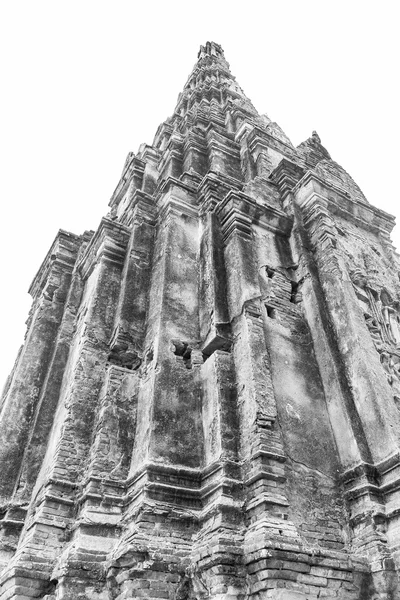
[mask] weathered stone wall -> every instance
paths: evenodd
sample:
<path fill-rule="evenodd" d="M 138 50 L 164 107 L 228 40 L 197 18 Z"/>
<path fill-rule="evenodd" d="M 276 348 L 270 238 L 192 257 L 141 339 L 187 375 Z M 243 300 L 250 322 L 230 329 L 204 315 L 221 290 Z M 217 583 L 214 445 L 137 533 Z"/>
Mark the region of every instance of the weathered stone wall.
<path fill-rule="evenodd" d="M 357 184 L 331 158 L 315 132 L 296 149 L 277 124 L 258 114 L 237 84 L 218 44 L 206 43 L 170 118 L 159 127 L 152 146 L 141 145 L 138 154 L 129 153 L 108 213 L 96 231 L 79 236 L 60 231 L 31 287 L 33 303 L 25 342 L 3 394 L 0 413 L 1 517 L 0 555 L 2 599 L 123 600 L 140 598 L 244 600 L 338 598 L 345 600 L 394 600 L 398 597 L 400 486 L 400 319 L 398 258 L 389 240 L 394 218 L 368 204 Z"/>

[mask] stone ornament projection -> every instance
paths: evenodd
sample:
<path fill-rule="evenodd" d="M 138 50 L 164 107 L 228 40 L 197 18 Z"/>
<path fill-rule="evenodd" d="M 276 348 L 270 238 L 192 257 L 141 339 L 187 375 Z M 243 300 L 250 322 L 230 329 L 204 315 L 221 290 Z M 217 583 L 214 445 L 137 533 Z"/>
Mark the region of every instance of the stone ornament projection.
<path fill-rule="evenodd" d="M 31 286 L 33 301 L 25 342 L 6 385 L 0 413 L 1 572 L 2 600 L 40 598 L 51 600 L 115 600 L 149 598 L 176 600 L 315 599 L 382 600 L 399 598 L 400 532 L 400 308 L 399 262 L 389 238 L 395 219 L 369 204 L 352 178 L 332 160 L 315 132 L 296 149 L 277 124 L 257 112 L 234 79 L 219 44 L 206 43 L 171 115 L 158 129 L 152 146 L 142 145 L 137 155 L 129 154 L 107 214 L 96 231 L 79 236 L 60 230 Z"/>

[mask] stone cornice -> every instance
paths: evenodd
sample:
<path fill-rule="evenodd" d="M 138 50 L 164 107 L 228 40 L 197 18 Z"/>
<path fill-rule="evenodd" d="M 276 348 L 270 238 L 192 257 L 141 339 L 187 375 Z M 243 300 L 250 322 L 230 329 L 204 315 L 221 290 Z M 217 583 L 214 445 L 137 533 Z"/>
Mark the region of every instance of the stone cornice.
<path fill-rule="evenodd" d="M 162 155 L 159 149 L 147 144 L 142 144 L 139 149 L 138 158 L 145 163 L 151 162 L 156 165 Z"/>
<path fill-rule="evenodd" d="M 250 119 L 250 121 L 244 120 L 237 130 L 235 136 L 235 140 L 240 143 L 241 139 L 246 135 L 249 149 L 252 152 L 256 151 L 258 147 L 260 147 L 265 150 L 272 149 L 286 156 L 293 157 L 295 156 L 295 150 L 289 145 L 273 136 L 273 135 L 266 130 L 260 127 Z"/>
<path fill-rule="evenodd" d="M 237 98 L 237 95 L 229 89 L 224 89 L 222 93 L 223 98 L 226 94 L 226 98 L 225 100 L 231 112 L 233 118 L 237 118 L 254 120 L 254 116 L 259 116 L 255 114 L 255 113 L 242 106 L 239 106 L 232 101 L 232 98 Z"/>
<path fill-rule="evenodd" d="M 238 147 L 235 147 L 237 143 L 232 143 L 232 145 L 227 145 L 223 140 L 216 137 L 208 138 L 208 148 L 210 152 L 217 151 L 229 156 L 238 161 L 240 160 L 240 152 Z"/>
<path fill-rule="evenodd" d="M 298 165 L 284 158 L 272 172 L 270 176 L 271 181 L 278 186 L 283 200 L 293 191 L 293 189 L 304 174 L 304 170 Z"/>
<path fill-rule="evenodd" d="M 165 194 L 174 187 L 180 188 L 191 194 L 195 193 L 196 189 L 195 185 L 188 184 L 188 183 L 176 178 L 172 177 L 166 177 L 168 178 L 161 179 L 154 194 L 154 200 L 156 204 L 158 204 L 161 196 Z"/>
<path fill-rule="evenodd" d="M 124 505 L 134 504 L 144 493 L 151 498 L 166 501 L 177 505 L 190 507 L 194 509 L 207 511 L 207 506 L 216 492 L 220 491 L 231 496 L 231 490 L 235 489 L 237 491 L 241 488 L 242 482 L 240 475 L 240 468 L 238 464 L 228 460 L 219 460 L 202 469 L 195 469 L 155 463 L 149 463 L 143 466 L 131 477 L 126 481 L 126 495 L 124 499 Z M 202 514 L 198 513 L 198 517 Z"/>
<path fill-rule="evenodd" d="M 207 212 L 214 209 L 215 205 L 222 201 L 223 199 L 232 189 L 240 191 L 243 187 L 243 183 L 221 173 L 216 174 L 210 170 L 205 177 L 201 180 L 197 191 L 202 213 Z"/>
<path fill-rule="evenodd" d="M 77 256 L 79 248 L 83 240 L 83 237 L 71 233 L 64 230 L 59 230 L 43 262 L 33 280 L 29 288 L 28 292 L 33 298 L 37 297 L 44 287 L 51 271 L 55 268 L 68 272 L 72 272 Z"/>
<path fill-rule="evenodd" d="M 173 132 L 173 127 L 170 123 L 166 122 L 163 122 L 158 128 L 154 137 L 154 146 L 159 146 L 164 138 L 169 140 Z"/>
<path fill-rule="evenodd" d="M 156 201 L 158 210 L 159 220 L 162 221 L 171 211 L 193 217 L 198 217 L 198 210 L 196 198 L 196 188 L 175 178 L 169 177 L 163 181 L 157 190 L 156 197 Z"/>
<path fill-rule="evenodd" d="M 129 238 L 130 232 L 129 228 L 119 223 L 103 217 L 100 223 L 99 227 L 83 255 L 78 262 L 77 267 L 85 280 L 90 274 L 95 266 L 101 259 L 105 259 L 112 263 L 118 264 L 122 266 L 125 257 L 126 249 Z"/>
<path fill-rule="evenodd" d="M 307 171 L 293 189 L 298 204 L 302 206 L 316 196 L 324 200 L 326 206 L 331 214 L 340 216 L 364 229 L 387 235 L 392 231 L 395 223 L 394 217 L 388 213 L 368 204 L 352 198 L 344 189 L 326 181 L 312 171 Z"/>
<path fill-rule="evenodd" d="M 230 191 L 220 205 L 216 208 L 216 212 L 220 219 L 223 236 L 225 243 L 232 233 L 239 233 L 250 237 L 252 233 L 251 224 L 252 226 L 252 217 L 254 212 L 255 202 L 250 198 L 242 194 Z"/>
<path fill-rule="evenodd" d="M 236 131 L 235 136 L 235 142 L 240 143 L 243 137 L 250 135 L 254 128 L 255 127 L 253 123 L 249 123 L 248 121 L 243 121 Z"/>
<path fill-rule="evenodd" d="M 363 462 L 345 471 L 340 477 L 345 489 L 345 495 L 348 501 L 356 500 L 361 497 L 371 495 L 381 498 L 386 497 L 386 502 L 391 494 L 398 493 L 400 489 L 400 454 L 396 453 L 383 461 L 374 465 L 370 463 Z M 386 516 L 390 517 L 400 512 L 400 508 L 398 500 L 391 509 L 386 512 Z"/>
<path fill-rule="evenodd" d="M 157 210 L 153 196 L 141 190 L 136 189 L 131 196 L 124 212 L 127 217 L 123 219 L 123 225 L 130 226 L 137 212 L 139 211 L 142 217 L 151 224 L 155 224 Z"/>
<path fill-rule="evenodd" d="M 376 467 L 372 463 L 362 462 L 353 467 L 349 468 L 341 474 L 341 479 L 344 485 L 351 485 L 351 483 L 363 477 L 376 480 L 378 476 L 378 472 Z"/>
<path fill-rule="evenodd" d="M 383 461 L 382 461 L 376 465 L 376 468 L 380 475 L 384 475 L 390 471 L 400 466 L 400 452 L 396 452 L 398 453 L 393 454 Z"/>
<path fill-rule="evenodd" d="M 212 152 L 218 151 L 230 157 L 235 160 L 240 161 L 240 152 L 239 148 L 229 145 L 225 143 L 220 139 L 214 138 L 208 139 L 207 145 L 210 155 L 211 162 L 213 157 Z"/>
<path fill-rule="evenodd" d="M 225 240 L 235 231 L 250 235 L 252 225 L 257 225 L 267 230 L 287 235 L 290 233 L 293 221 L 286 213 L 272 206 L 261 205 L 255 202 L 252 198 L 241 192 L 231 190 L 227 195 L 220 205 L 217 206 L 216 211 L 220 218 Z"/>
<path fill-rule="evenodd" d="M 288 144 L 277 138 L 267 131 L 256 125 L 253 130 L 250 136 L 249 141 L 249 145 L 251 149 L 258 143 L 262 142 L 267 143 L 267 146 L 274 149 L 283 154 L 292 157 L 296 155 L 295 149 Z"/>
<path fill-rule="evenodd" d="M 183 140 L 176 144 L 176 139 L 172 144 L 171 140 L 174 139 L 171 137 L 167 147 L 164 151 L 160 159 L 157 167 L 160 174 L 161 180 L 163 175 L 163 171 L 168 165 L 169 161 L 173 160 L 173 159 L 180 163 L 182 162 L 184 157 L 183 150 Z"/>
<path fill-rule="evenodd" d="M 121 200 L 124 196 L 127 191 L 130 184 L 132 180 L 136 178 L 137 182 L 140 182 L 143 178 L 145 167 L 145 162 L 136 156 L 135 155 L 127 166 L 109 202 L 108 206 L 118 205 Z"/>
<path fill-rule="evenodd" d="M 184 145 L 184 151 L 185 153 L 191 150 L 195 150 L 203 155 L 207 155 L 207 148 L 205 143 L 204 138 L 197 133 L 192 132 L 185 138 Z"/>

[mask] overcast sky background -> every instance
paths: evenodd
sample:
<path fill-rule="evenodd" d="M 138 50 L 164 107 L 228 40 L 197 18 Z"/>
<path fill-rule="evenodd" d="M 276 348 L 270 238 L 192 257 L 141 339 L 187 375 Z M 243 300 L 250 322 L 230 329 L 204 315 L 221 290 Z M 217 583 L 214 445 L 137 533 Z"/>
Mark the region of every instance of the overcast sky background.
<path fill-rule="evenodd" d="M 31 300 L 26 291 L 60 227 L 78 234 L 87 229 L 96 229 L 119 178 L 128 151 L 137 151 L 141 142 L 151 143 L 158 125 L 172 113 L 178 96 L 196 60 L 199 46 L 210 39 L 222 45 L 233 74 L 258 111 L 277 121 L 296 146 L 316 130 L 333 158 L 351 174 L 372 204 L 400 217 L 398 176 L 400 123 L 398 2 L 392 1 L 259 1 L 145 2 L 116 0 L 110 1 L 7 0 L 0 5 L 1 92 L 0 97 L 1 210 L 0 389 L 11 368 L 22 341 Z M 400 249 L 399 226 L 392 237 Z"/>

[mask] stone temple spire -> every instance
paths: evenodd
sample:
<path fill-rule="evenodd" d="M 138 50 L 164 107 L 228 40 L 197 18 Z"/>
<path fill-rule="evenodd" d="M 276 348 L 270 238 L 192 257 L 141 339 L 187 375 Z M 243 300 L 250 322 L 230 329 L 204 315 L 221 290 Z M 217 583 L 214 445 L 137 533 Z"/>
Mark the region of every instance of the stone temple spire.
<path fill-rule="evenodd" d="M 394 218 L 369 204 L 351 177 L 332 159 L 315 132 L 296 148 L 273 120 L 259 115 L 231 74 L 220 45 L 210 42 L 200 48 L 197 62 L 170 117 L 158 129 L 152 145 L 143 144 L 136 154 L 129 152 L 109 209 L 96 230 L 77 235 L 60 230 L 29 289 L 33 299 L 25 340 L 0 402 L 0 600 L 137 600 L 144 597 L 153 600 L 394 600 L 399 598 L 400 430 L 400 263 L 389 240 Z"/>
<path fill-rule="evenodd" d="M 229 64 L 226 60 L 221 46 L 213 42 L 207 42 L 205 46 L 201 46 L 198 55 L 198 60 L 191 73 L 184 87 L 183 93 L 179 97 L 177 106 L 175 112 L 182 115 L 189 111 L 195 106 L 201 105 L 202 101 L 206 103 L 215 103 L 220 106 L 224 104 L 228 98 L 241 104 L 256 116 L 257 112 L 251 102 L 245 95 L 243 91 L 237 83 L 233 75 L 231 74 Z"/>

